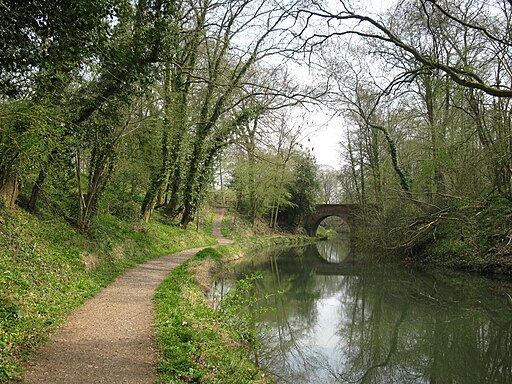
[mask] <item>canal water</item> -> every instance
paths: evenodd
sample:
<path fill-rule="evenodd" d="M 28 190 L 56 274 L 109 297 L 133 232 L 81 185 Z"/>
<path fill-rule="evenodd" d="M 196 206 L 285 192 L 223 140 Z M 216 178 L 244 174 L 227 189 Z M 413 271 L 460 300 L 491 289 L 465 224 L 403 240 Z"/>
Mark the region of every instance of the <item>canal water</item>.
<path fill-rule="evenodd" d="M 500 281 L 461 273 L 424 271 L 414 266 L 393 262 L 374 262 L 375 258 L 352 254 L 346 240 L 258 253 L 235 265 L 229 275 L 218 279 L 212 291 L 217 300 L 226 295 L 237 280 L 256 274 L 250 294 L 256 298 L 257 305 L 264 309 L 255 311 L 256 323 L 261 335 L 259 341 L 258 361 L 274 378 L 277 383 L 454 383 L 469 384 L 512 383 L 512 283 L 508 280 Z"/>

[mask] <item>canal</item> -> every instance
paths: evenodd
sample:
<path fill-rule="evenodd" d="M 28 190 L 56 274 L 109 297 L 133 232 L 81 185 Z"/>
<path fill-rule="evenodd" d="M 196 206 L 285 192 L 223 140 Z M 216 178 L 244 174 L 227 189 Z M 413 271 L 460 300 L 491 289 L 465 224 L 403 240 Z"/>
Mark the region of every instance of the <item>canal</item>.
<path fill-rule="evenodd" d="M 497 280 L 455 272 L 436 272 L 424 270 L 417 266 L 383 260 L 375 263 L 375 257 L 352 254 L 348 241 L 329 241 L 307 246 L 259 252 L 234 265 L 229 274 L 218 278 L 211 292 L 219 302 L 239 279 L 256 274 L 250 294 L 261 309 L 254 312 L 259 334 L 257 360 L 274 378 L 277 383 L 464 383 L 512 383 L 512 284 L 510 280 Z"/>

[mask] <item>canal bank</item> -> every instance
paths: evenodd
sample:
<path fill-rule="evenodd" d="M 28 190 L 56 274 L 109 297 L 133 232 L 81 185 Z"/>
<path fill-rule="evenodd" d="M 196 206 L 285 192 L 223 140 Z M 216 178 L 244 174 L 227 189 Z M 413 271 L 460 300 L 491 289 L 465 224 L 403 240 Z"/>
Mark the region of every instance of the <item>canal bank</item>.
<path fill-rule="evenodd" d="M 290 239 L 283 237 L 248 238 L 241 235 L 242 243 L 204 252 L 170 277 L 157 296 L 157 301 L 161 301 L 159 328 L 163 359 L 159 367 L 162 380 L 169 382 L 215 382 L 252 383 L 273 381 L 279 383 L 318 383 L 319 378 L 330 383 L 421 383 L 446 379 L 468 383 L 492 382 L 509 383 L 511 378 L 512 344 L 511 328 L 512 288 L 509 279 L 498 280 L 448 269 L 437 270 L 417 263 L 402 263 L 403 259 L 379 257 L 375 254 L 354 254 L 350 239 L 339 243 L 318 242 L 303 256 L 299 242 L 313 240 L 301 238 L 291 247 L 285 246 Z M 243 293 L 239 295 L 239 309 L 258 303 L 252 315 L 238 316 L 238 322 L 233 322 L 233 311 L 215 312 L 211 307 L 219 307 L 218 296 L 226 297 L 228 291 L 234 292 L 238 281 L 242 282 Z M 253 330 L 239 331 L 248 325 L 247 319 Z"/>
<path fill-rule="evenodd" d="M 266 371 L 261 369 L 251 358 L 254 344 L 246 335 L 244 319 L 233 316 L 236 305 L 244 305 L 241 301 L 233 301 L 231 312 L 215 310 L 208 291 L 212 281 L 212 274 L 235 261 L 242 259 L 249 249 L 264 249 L 271 246 L 281 246 L 310 242 L 311 238 L 301 237 L 285 237 L 267 236 L 247 241 L 243 244 L 234 244 L 205 249 L 191 259 L 174 270 L 158 289 L 155 295 L 157 342 L 161 358 L 157 367 L 161 381 L 169 383 L 195 382 L 202 383 L 268 383 L 272 382 Z"/>

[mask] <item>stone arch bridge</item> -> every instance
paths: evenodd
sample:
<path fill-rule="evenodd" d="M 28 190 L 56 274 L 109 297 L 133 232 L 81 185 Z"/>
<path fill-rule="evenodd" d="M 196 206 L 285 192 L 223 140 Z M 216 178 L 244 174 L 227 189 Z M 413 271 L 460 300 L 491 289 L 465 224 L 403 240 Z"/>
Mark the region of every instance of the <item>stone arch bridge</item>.
<path fill-rule="evenodd" d="M 347 224 L 351 225 L 353 215 L 358 208 L 358 204 L 321 204 L 315 206 L 315 211 L 306 217 L 303 222 L 303 226 L 306 230 L 309 236 L 316 236 L 317 229 L 321 222 L 328 217 L 335 216 L 339 217 L 344 220 Z"/>

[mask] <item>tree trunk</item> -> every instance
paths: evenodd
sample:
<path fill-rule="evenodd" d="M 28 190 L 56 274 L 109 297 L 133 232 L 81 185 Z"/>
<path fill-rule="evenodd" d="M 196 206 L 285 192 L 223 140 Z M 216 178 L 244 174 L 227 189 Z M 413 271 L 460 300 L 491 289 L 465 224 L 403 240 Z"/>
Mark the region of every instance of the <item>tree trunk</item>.
<path fill-rule="evenodd" d="M 85 232 L 89 229 L 91 223 L 97 213 L 100 200 L 103 193 L 107 185 L 114 167 L 115 159 L 115 149 L 109 146 L 108 149 L 103 152 L 94 150 L 91 158 L 89 176 L 88 191 L 85 197 L 80 196 L 80 201 L 81 207 L 77 221 L 77 225 L 80 231 Z M 80 183 L 80 177 L 78 181 Z"/>
<path fill-rule="evenodd" d="M 30 199 L 28 203 L 27 210 L 32 213 L 36 212 L 36 209 L 38 198 L 47 175 L 47 166 L 46 166 L 40 170 L 38 177 L 36 181 L 33 186 Z"/>
<path fill-rule="evenodd" d="M 350 168 L 351 174 L 353 181 L 356 195 L 357 195 L 358 202 L 361 206 L 363 205 L 362 196 L 360 189 L 358 176 L 356 166 L 356 160 L 354 154 L 352 143 L 349 132 L 347 135 L 347 145 L 348 153 L 350 164 Z"/>
<path fill-rule="evenodd" d="M 164 93 L 163 97 L 164 101 L 164 121 L 162 127 L 162 150 L 161 167 L 154 176 L 150 187 L 146 194 L 141 207 L 141 217 L 145 222 L 149 221 L 154 208 L 157 202 L 157 198 L 162 191 L 164 184 L 168 178 L 170 168 L 169 155 L 170 157 L 169 139 L 171 127 L 170 117 L 171 103 L 171 91 L 170 86 L 171 68 L 171 64 L 167 63 L 165 68 L 164 85 Z"/>
<path fill-rule="evenodd" d="M 431 141 L 431 153 L 433 165 L 433 180 L 434 184 L 431 189 L 431 193 L 445 193 L 445 178 L 442 169 L 439 153 L 443 143 L 444 143 L 444 135 L 442 132 L 442 126 L 447 123 L 447 118 L 448 112 L 445 110 L 444 120 L 438 125 L 435 112 L 435 104 L 434 91 L 432 81 L 432 74 L 429 74 L 424 77 L 425 95 L 424 94 L 427 114 L 427 120 L 429 128 Z M 448 108 L 449 95 L 445 95 L 448 97 L 444 100 L 445 108 Z"/>
<path fill-rule="evenodd" d="M 180 212 L 180 208 L 181 198 L 180 189 L 182 188 L 181 171 L 177 164 L 175 170 L 171 174 L 169 180 L 168 196 L 168 201 L 166 207 L 164 211 L 166 215 L 172 218 L 176 217 Z"/>
<path fill-rule="evenodd" d="M 195 210 L 198 199 L 196 191 L 197 189 L 198 177 L 200 170 L 200 162 L 203 156 L 203 145 L 205 134 L 200 134 L 194 143 L 194 148 L 190 159 L 188 173 L 185 182 L 183 194 L 183 201 L 184 209 L 180 223 L 182 227 L 186 228 L 193 219 L 193 215 Z"/>
<path fill-rule="evenodd" d="M 400 185 L 403 191 L 410 195 L 411 189 L 410 183 L 404 170 L 401 168 L 398 157 L 398 152 L 395 140 L 391 136 L 386 128 L 382 126 L 372 125 L 371 124 L 372 128 L 378 129 L 383 133 L 388 144 L 389 149 L 393 168 L 395 172 L 399 178 Z"/>
<path fill-rule="evenodd" d="M 160 178 L 156 178 L 158 179 L 154 180 L 149 189 L 146 193 L 142 204 L 140 213 L 142 221 L 148 222 L 152 214 L 155 204 L 157 194 L 159 189 L 163 183 Z"/>
<path fill-rule="evenodd" d="M 15 204 L 20 192 L 21 181 L 17 177 L 9 176 L 0 187 L 0 202 L 5 208 L 10 209 L 14 208 Z"/>

